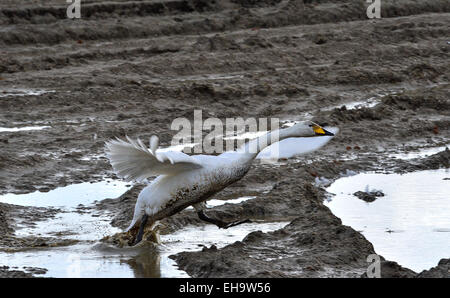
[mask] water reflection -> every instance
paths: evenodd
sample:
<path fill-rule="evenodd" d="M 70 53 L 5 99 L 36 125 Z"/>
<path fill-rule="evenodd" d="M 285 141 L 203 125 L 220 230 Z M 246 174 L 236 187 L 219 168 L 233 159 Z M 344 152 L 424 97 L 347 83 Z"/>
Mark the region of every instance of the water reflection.
<path fill-rule="evenodd" d="M 215 225 L 193 226 L 187 226 L 169 235 L 161 235 L 162 244 L 156 246 L 151 243 L 145 242 L 142 246 L 121 248 L 111 246 L 97 241 L 105 236 L 114 234 L 121 230 L 110 226 L 111 214 L 83 208 L 95 201 L 111 197 L 118 197 L 129 188 L 128 184 L 118 181 L 104 181 L 96 183 L 82 183 L 59 188 L 45 193 L 41 192 L 35 192 L 27 194 L 7 194 L 0 197 L 0 202 L 4 202 L 26 206 L 37 206 L 42 207 L 61 206 L 63 212 L 58 214 L 53 218 L 37 222 L 31 227 L 25 226 L 15 232 L 17 237 L 42 237 L 61 240 L 78 240 L 75 244 L 59 247 L 44 246 L 39 248 L 29 248 L 19 251 L 12 251 L 8 248 L 0 248 L 0 264 L 12 267 L 39 267 L 49 270 L 42 276 L 49 277 L 188 277 L 187 273 L 178 269 L 175 262 L 168 256 L 184 251 L 192 251 L 199 250 L 204 246 L 214 245 L 221 247 L 241 240 L 249 233 L 259 230 L 264 232 L 276 230 L 285 226 L 289 222 L 252 222 L 228 229 L 218 229 Z M 228 202 L 239 203 L 255 197 L 242 197 Z M 212 202 L 219 205 L 228 201 Z"/>
<path fill-rule="evenodd" d="M 419 272 L 436 265 L 440 259 L 450 256 L 450 196 L 450 187 L 448 178 L 450 173 L 447 169 L 408 173 L 403 175 L 391 174 L 365 173 L 339 179 L 327 188 L 328 192 L 335 194 L 331 201 L 326 203 L 333 213 L 342 220 L 344 225 L 348 225 L 361 232 L 374 246 L 376 252 L 388 259 Z M 363 191 L 377 189 L 386 195 L 370 203 L 366 203 L 352 195 L 357 191 Z"/>
<path fill-rule="evenodd" d="M 130 259 L 122 261 L 129 265 L 133 271 L 134 277 L 141 278 L 145 277 L 146 278 L 158 278 L 162 277 L 161 274 L 161 256 L 159 251 L 150 249 L 146 249 L 139 254 Z"/>

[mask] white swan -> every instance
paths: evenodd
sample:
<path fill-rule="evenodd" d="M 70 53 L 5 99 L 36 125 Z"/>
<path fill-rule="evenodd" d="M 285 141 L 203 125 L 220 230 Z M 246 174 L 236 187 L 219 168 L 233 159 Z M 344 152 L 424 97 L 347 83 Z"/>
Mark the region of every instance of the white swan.
<path fill-rule="evenodd" d="M 133 180 L 141 181 L 151 176 L 157 175 L 159 176 L 140 192 L 136 204 L 133 218 L 127 232 L 140 226 L 136 236 L 135 243 L 141 242 L 144 228 L 147 224 L 153 225 L 159 220 L 179 212 L 189 206 L 194 206 L 200 219 L 215 224 L 220 228 L 228 228 L 250 220 L 244 220 L 228 222 L 208 217 L 205 213 L 205 201 L 215 194 L 229 185 L 241 179 L 248 171 L 253 161 L 260 151 L 273 143 L 287 138 L 298 137 L 331 136 L 335 135 L 312 122 L 307 121 L 298 123 L 290 127 L 270 132 L 246 143 L 235 151 L 225 152 L 217 156 L 205 155 L 196 155 L 190 156 L 180 152 L 173 151 L 157 152 L 159 141 L 155 135 L 150 138 L 150 148 L 146 147 L 140 140 L 135 141 L 127 137 L 127 141 L 117 139 L 109 141 L 105 145 L 107 155 L 113 168 L 117 175 L 129 181 Z"/>

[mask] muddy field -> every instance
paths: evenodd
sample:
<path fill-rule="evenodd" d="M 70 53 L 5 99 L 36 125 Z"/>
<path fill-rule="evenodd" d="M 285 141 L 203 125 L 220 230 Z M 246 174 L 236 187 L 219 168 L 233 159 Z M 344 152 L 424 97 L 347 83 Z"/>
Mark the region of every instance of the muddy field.
<path fill-rule="evenodd" d="M 114 137 L 128 136 L 147 140 L 153 134 L 158 135 L 163 146 L 168 146 L 175 131 L 170 130 L 171 121 L 179 116 L 193 119 L 195 109 L 202 109 L 204 119 L 208 117 L 275 117 L 287 122 L 308 119 L 339 128 L 339 134 L 319 151 L 269 164 L 256 161 L 245 178 L 214 197 L 225 200 L 246 196 L 255 197 L 245 202 L 214 207 L 209 213 L 226 219 L 247 218 L 260 222 L 289 221 L 287 227 L 271 232 L 252 232 L 241 241 L 219 248 L 213 246 L 194 252 L 181 252 L 170 257 L 191 277 L 360 277 L 367 271 L 367 256 L 377 251 L 359 231 L 345 225 L 322 203 L 326 197 L 325 187 L 316 180 L 332 182 L 345 173 L 375 171 L 402 173 L 449 167 L 450 107 L 449 93 L 450 57 L 450 7 L 447 0 L 423 1 L 382 1 L 381 20 L 367 19 L 365 1 L 237 0 L 82 1 L 81 19 L 67 20 L 65 0 L 1 0 L 0 8 L 0 194 L 23 194 L 38 191 L 45 193 L 62 186 L 116 178 L 104 154 L 104 142 Z M 2 251 L 20 251 L 46 247 L 69 247 L 79 241 L 69 238 L 38 236 L 19 237 L 16 231 L 54 217 L 59 212 L 57 208 L 23 207 L 0 203 L 0 246 Z M 105 215 L 114 227 L 128 227 L 138 191 L 143 185 L 136 185 L 118 199 L 111 198 L 77 210 Z M 163 221 L 163 234 L 169 235 L 187 225 L 200 227 L 204 225 L 190 209 Z M 387 260 L 382 263 L 382 276 L 413 277 L 419 274 Z M 10 268 L 0 263 L 0 276 L 39 276 L 46 268 Z M 436 267 L 420 273 L 419 277 L 448 276 L 450 251 Z M 395 158 L 391 154 L 404 154 L 436 148 L 432 155 L 408 159 Z M 145 257 L 132 260 L 136 276 L 148 276 Z"/>

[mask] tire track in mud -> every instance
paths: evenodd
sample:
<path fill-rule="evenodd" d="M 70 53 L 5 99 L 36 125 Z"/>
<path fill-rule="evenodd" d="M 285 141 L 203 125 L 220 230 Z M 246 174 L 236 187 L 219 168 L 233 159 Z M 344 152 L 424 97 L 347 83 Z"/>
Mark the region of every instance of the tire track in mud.
<path fill-rule="evenodd" d="M 110 42 L 96 44 L 91 42 L 76 44 L 70 47 L 45 47 L 41 49 L 49 54 L 35 57 L 37 49 L 23 50 L 14 47 L 4 53 L 4 57 L 0 56 L 0 72 L 9 73 L 28 71 L 57 69 L 72 66 L 93 65 L 114 59 L 119 63 L 133 63 L 136 69 L 146 69 L 146 73 L 158 75 L 161 69 L 153 57 L 161 54 L 173 65 L 171 69 L 164 68 L 165 75 L 186 75 L 210 73 L 211 63 L 204 67 L 195 58 L 205 54 L 213 53 L 214 71 L 223 75 L 239 72 L 250 73 L 259 72 L 261 61 L 252 66 L 252 56 L 269 52 L 274 53 L 270 62 L 266 62 L 266 67 L 277 71 L 282 69 L 287 72 L 296 69 L 298 73 L 302 68 L 307 69 L 311 59 L 319 60 L 317 64 L 328 61 L 330 67 L 339 68 L 338 62 L 356 54 L 335 50 L 353 45 L 358 56 L 364 57 L 364 61 L 358 64 L 362 67 L 367 67 L 363 63 L 376 63 L 379 56 L 384 56 L 384 62 L 398 62 L 398 57 L 389 53 L 392 49 L 391 45 L 395 44 L 391 34 L 397 39 L 397 43 L 406 43 L 401 49 L 406 55 L 404 59 L 412 57 L 446 56 L 445 38 L 449 27 L 443 23 L 435 22 L 429 17 L 419 18 L 420 22 L 417 26 L 411 21 L 405 20 L 399 25 L 389 21 L 373 26 L 375 34 L 367 35 L 367 25 L 361 24 L 365 29 L 356 33 L 359 37 L 371 41 L 373 45 L 369 48 L 358 48 L 357 43 L 353 42 L 347 34 L 340 36 L 334 29 L 317 30 L 316 26 L 307 26 L 314 33 L 298 34 L 298 30 L 305 30 L 301 27 L 290 27 L 285 30 L 277 29 L 264 29 L 264 35 L 250 31 L 228 32 L 221 35 L 196 37 L 197 36 L 175 36 L 168 42 L 162 37 L 149 40 L 145 39 L 131 41 L 114 49 L 110 48 Z M 397 75 L 379 74 L 375 76 L 361 70 L 358 79 L 364 78 L 369 82 L 380 81 L 391 82 L 402 81 L 401 72 Z M 309 75 L 302 78 L 306 81 L 317 81 L 322 78 Z M 185 56 L 182 60 L 170 61 L 171 56 Z M 303 66 L 282 67 L 292 63 L 293 58 L 298 66 L 300 62 Z M 430 48 L 430 38 L 436 46 Z M 409 47 L 407 43 L 414 43 L 415 47 Z M 233 52 L 233 61 L 228 57 Z M 322 43 L 318 45 L 318 36 Z M 320 45 L 320 53 L 316 52 Z M 344 73 L 340 78 L 347 77 Z M 290 58 L 285 60 L 283 55 Z M 135 59 L 139 62 L 130 62 Z M 328 59 L 333 56 L 333 61 Z"/>
<path fill-rule="evenodd" d="M 132 1 L 120 2 L 106 1 L 98 3 L 94 2 L 88 3 L 82 3 L 83 18 L 90 19 L 94 19 L 107 17 L 111 18 L 137 16 L 160 15 L 179 14 L 195 12 L 203 12 L 216 10 L 220 7 L 215 1 L 197 0 L 187 0 L 175 1 Z M 52 6 L 42 7 L 33 7 L 13 9 L 0 9 L 0 14 L 3 15 L 2 20 L 3 24 L 12 24 L 32 22 L 33 23 L 50 23 L 59 21 L 67 18 L 67 6 L 60 6 L 58 7 Z M 45 17 L 43 20 L 35 17 Z"/>
<path fill-rule="evenodd" d="M 70 40 L 107 40 L 114 39 L 147 38 L 151 36 L 186 34 L 202 34 L 252 28 L 269 28 L 308 24 L 317 24 L 335 22 L 362 20 L 367 20 L 365 3 L 350 1 L 346 2 L 328 1 L 311 4 L 305 4 L 301 1 L 228 1 L 182 0 L 184 1 L 103 3 L 87 4 L 83 6 L 83 15 L 81 19 L 75 20 L 65 19 L 66 8 L 43 7 L 11 10 L 6 9 L 0 10 L 0 14 L 5 26 L 0 32 L 0 42 L 6 45 L 17 44 L 34 44 L 38 43 L 55 44 Z M 390 18 L 395 17 L 437 12 L 449 12 L 450 8 L 446 0 L 437 0 L 432 3 L 408 0 L 404 0 L 386 4 L 383 8 L 382 15 Z M 157 17 L 148 17 L 153 14 Z M 121 18 L 119 23 L 116 18 Z M 176 13 L 170 16 L 170 12 Z"/>
<path fill-rule="evenodd" d="M 175 0 L 149 1 L 142 0 L 138 1 L 98 1 L 82 2 L 82 19 L 101 19 L 106 18 L 129 17 L 159 16 L 168 15 L 179 15 L 191 13 L 200 13 L 221 11 L 230 7 L 235 8 L 243 7 L 247 8 L 273 6 L 281 2 L 283 0 L 255 1 L 249 1 L 235 0 L 227 1 L 205 0 Z M 36 7 L 32 6 L 21 8 L 0 8 L 1 24 L 15 24 L 22 23 L 45 24 L 53 23 L 62 20 L 67 19 L 67 5 L 62 6 L 42 6 Z M 57 5 L 61 3 L 55 3 Z"/>

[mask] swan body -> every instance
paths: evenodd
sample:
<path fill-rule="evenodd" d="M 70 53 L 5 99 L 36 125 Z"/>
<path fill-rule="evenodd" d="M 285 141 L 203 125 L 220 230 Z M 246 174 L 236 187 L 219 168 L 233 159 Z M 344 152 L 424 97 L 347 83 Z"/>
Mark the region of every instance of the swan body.
<path fill-rule="evenodd" d="M 199 217 L 211 222 L 217 223 L 200 212 L 204 209 L 204 202 L 218 192 L 233 183 L 241 179 L 249 170 L 253 161 L 260 151 L 274 143 L 290 137 L 311 137 L 323 135 L 334 135 L 314 123 L 308 121 L 298 123 L 288 128 L 270 132 L 246 143 L 235 151 L 225 152 L 217 156 L 205 155 L 195 155 L 191 156 L 177 151 L 157 151 L 159 141 L 156 136 L 151 136 L 149 149 L 139 140 L 135 141 L 127 137 L 127 141 L 117 139 L 106 143 L 106 152 L 112 166 L 117 175 L 129 181 L 141 181 L 153 175 L 159 176 L 140 192 L 135 207 L 133 219 L 127 231 L 136 226 L 145 216 L 145 225 L 148 217 L 152 223 L 177 213 L 190 206 L 194 207 L 199 213 Z M 228 227 L 221 222 L 220 227 Z"/>
<path fill-rule="evenodd" d="M 175 175 L 160 175 L 141 191 L 136 204 L 133 219 L 127 231 L 133 227 L 144 214 L 152 216 L 154 221 L 170 216 L 186 208 L 200 203 L 204 201 L 229 185 L 241 179 L 250 169 L 251 163 L 240 163 L 238 160 L 230 162 L 230 158 L 225 158 L 218 156 L 197 155 L 193 157 L 202 167 L 197 169 L 181 172 Z"/>

